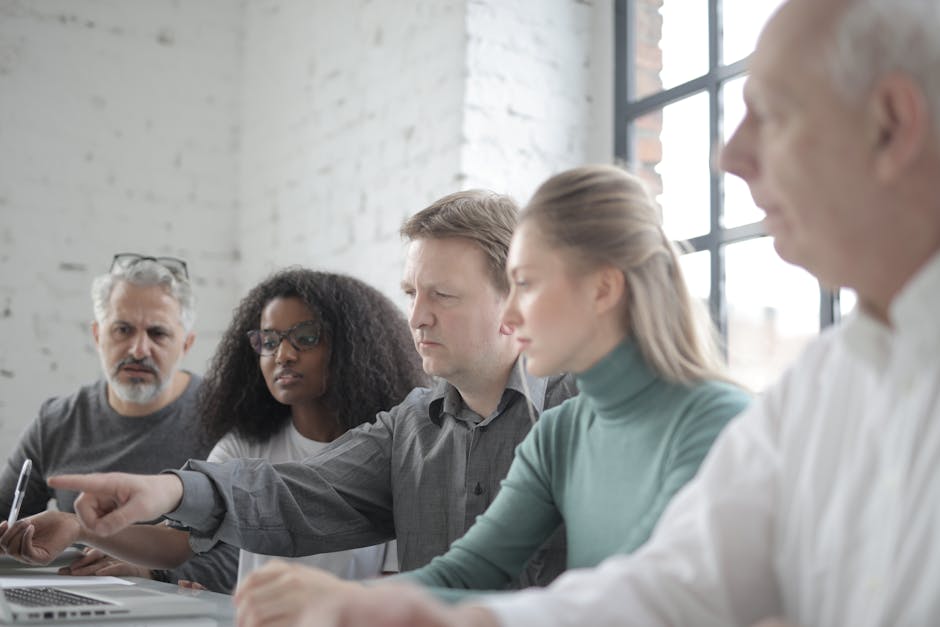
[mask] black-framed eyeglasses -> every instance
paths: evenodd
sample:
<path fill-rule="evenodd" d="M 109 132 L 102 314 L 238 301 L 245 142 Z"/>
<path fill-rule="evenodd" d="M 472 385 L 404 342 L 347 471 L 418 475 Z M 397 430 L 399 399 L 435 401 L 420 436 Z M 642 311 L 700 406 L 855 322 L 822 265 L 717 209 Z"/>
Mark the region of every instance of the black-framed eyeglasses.
<path fill-rule="evenodd" d="M 250 345 L 256 353 L 262 356 L 269 356 L 274 354 L 278 349 L 282 341 L 286 338 L 297 351 L 305 351 L 310 350 L 317 346 L 320 340 L 322 325 L 315 320 L 299 322 L 286 331 L 279 331 L 271 329 L 254 329 L 247 333 Z"/>
<path fill-rule="evenodd" d="M 142 261 L 152 261 L 159 264 L 171 272 L 178 278 L 189 280 L 189 275 L 186 261 L 174 257 L 162 256 L 156 257 L 143 255 L 135 253 L 119 253 L 114 255 L 109 272 L 113 273 L 117 269 L 127 269 Z"/>

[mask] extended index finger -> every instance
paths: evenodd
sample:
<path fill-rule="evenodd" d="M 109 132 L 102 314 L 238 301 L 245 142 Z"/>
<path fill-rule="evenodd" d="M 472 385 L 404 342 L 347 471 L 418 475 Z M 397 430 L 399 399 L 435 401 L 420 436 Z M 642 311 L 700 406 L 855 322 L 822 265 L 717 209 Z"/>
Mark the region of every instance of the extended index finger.
<path fill-rule="evenodd" d="M 50 487 L 61 489 L 81 492 L 84 491 L 90 492 L 113 491 L 115 488 L 113 479 L 108 477 L 108 473 L 89 473 L 87 474 L 68 474 L 56 475 L 49 478 L 47 482 Z"/>

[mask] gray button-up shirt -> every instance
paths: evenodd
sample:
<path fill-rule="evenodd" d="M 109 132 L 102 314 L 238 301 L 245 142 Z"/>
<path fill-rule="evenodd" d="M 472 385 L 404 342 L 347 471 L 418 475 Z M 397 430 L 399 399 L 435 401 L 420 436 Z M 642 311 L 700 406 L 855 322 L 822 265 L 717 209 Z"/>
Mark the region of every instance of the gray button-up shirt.
<path fill-rule="evenodd" d="M 222 464 L 191 461 L 178 473 L 185 487 L 180 507 L 167 516 L 190 527 L 193 550 L 204 551 L 221 540 L 258 553 L 287 556 L 307 555 L 366 546 L 397 538 L 401 570 L 416 569 L 447 550 L 452 542 L 462 536 L 494 498 L 514 456 L 514 449 L 530 430 L 532 424 L 521 377 L 515 366 L 496 410 L 491 416 L 481 417 L 466 406 L 456 388 L 441 379 L 431 388 L 417 388 L 397 407 L 377 415 L 374 423 L 361 425 L 338 438 L 330 447 L 302 462 L 273 464 L 261 459 L 232 460 Z M 558 532 L 529 564 L 520 584 L 545 585 L 565 568 L 563 533 Z M 526 375 L 534 416 L 578 393 L 572 376 L 540 378 Z"/>

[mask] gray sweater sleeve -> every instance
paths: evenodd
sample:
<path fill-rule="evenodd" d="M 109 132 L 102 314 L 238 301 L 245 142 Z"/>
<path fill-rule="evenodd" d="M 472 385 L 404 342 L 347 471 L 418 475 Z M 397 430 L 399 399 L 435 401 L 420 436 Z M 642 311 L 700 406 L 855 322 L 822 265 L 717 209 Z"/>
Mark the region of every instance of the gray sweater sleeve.
<path fill-rule="evenodd" d="M 231 594 L 236 584 L 238 571 L 239 549 L 229 544 L 219 542 L 207 552 L 197 554 L 180 566 L 168 572 L 170 583 L 176 583 L 181 579 L 198 582 L 210 590 L 216 592 Z"/>
<path fill-rule="evenodd" d="M 43 453 L 42 438 L 42 423 L 36 419 L 26 430 L 6 461 L 0 473 L 0 510 L 5 518 L 10 509 L 13 495 L 16 487 L 23 461 L 28 458 L 32 460 L 33 464 L 20 512 L 21 518 L 44 511 L 53 494 L 46 484 L 47 467 Z"/>
<path fill-rule="evenodd" d="M 166 516 L 191 528 L 191 547 L 198 552 L 205 551 L 220 540 L 256 553 L 294 557 L 369 546 L 390 540 L 395 536 L 390 475 L 394 415 L 382 412 L 373 424 L 366 424 L 349 431 L 321 452 L 301 462 L 274 464 L 262 459 L 238 459 L 219 464 L 191 461 L 180 471 L 173 471 L 183 480 L 184 492 L 180 507 Z"/>

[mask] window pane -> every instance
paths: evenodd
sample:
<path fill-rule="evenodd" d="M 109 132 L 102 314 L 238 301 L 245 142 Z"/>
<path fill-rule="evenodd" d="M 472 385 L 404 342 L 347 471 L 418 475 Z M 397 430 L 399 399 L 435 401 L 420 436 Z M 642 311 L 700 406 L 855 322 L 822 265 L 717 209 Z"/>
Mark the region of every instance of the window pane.
<path fill-rule="evenodd" d="M 746 184 L 739 177 L 725 173 L 723 177 L 724 195 L 724 211 L 722 221 L 723 226 L 730 228 L 763 220 L 763 212 L 754 205 Z M 724 132 L 723 141 L 726 141 L 737 128 L 744 116 L 745 110 L 742 94 L 745 77 L 740 77 L 726 83 L 722 86 L 721 95 L 724 118 L 723 128 Z"/>
<path fill-rule="evenodd" d="M 710 296 L 711 283 L 710 252 L 706 250 L 681 255 L 679 259 L 682 272 L 692 296 L 700 300 L 707 306 Z"/>
<path fill-rule="evenodd" d="M 635 79 L 636 97 L 641 98 L 664 89 L 670 88 L 707 73 L 708 69 L 708 3 L 683 0 L 635 0 L 634 5 L 635 14 L 634 51 L 637 65 Z"/>
<path fill-rule="evenodd" d="M 747 56 L 752 52 L 761 29 L 774 10 L 781 4 L 783 0 L 724 0 L 722 5 L 723 53 L 723 63 L 728 64 L 735 62 Z"/>
<path fill-rule="evenodd" d="M 818 282 L 804 270 L 783 262 L 774 251 L 771 238 L 764 237 L 730 245 L 725 248 L 725 283 L 727 299 L 728 354 L 731 374 L 749 388 L 758 391 L 773 383 L 804 347 L 819 332 L 819 310 L 820 302 Z"/>
<path fill-rule="evenodd" d="M 839 293 L 840 317 L 843 319 L 851 314 L 855 310 L 857 303 L 857 296 L 854 290 L 842 288 Z"/>
<path fill-rule="evenodd" d="M 663 211 L 663 228 L 670 239 L 683 240 L 708 233 L 710 229 L 710 201 L 708 119 L 708 96 L 702 92 L 637 119 L 634 123 L 634 153 L 636 161 L 634 169 L 646 182 Z"/>

